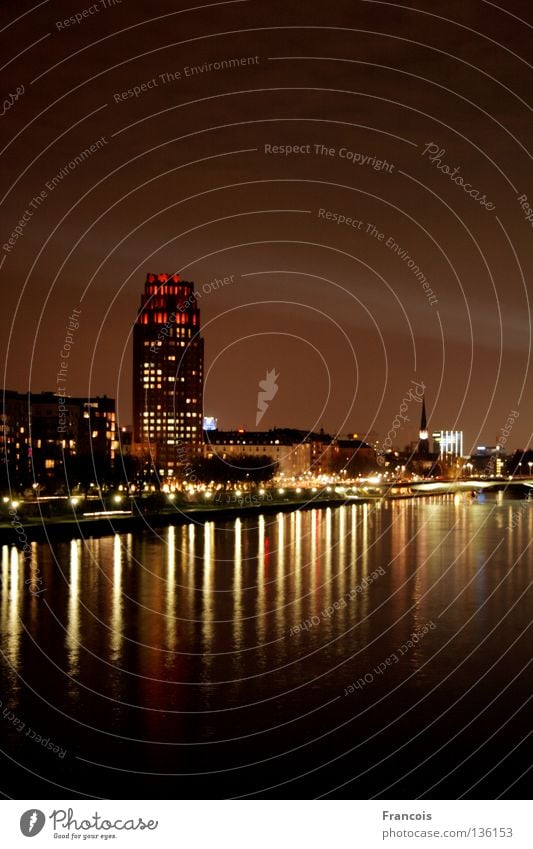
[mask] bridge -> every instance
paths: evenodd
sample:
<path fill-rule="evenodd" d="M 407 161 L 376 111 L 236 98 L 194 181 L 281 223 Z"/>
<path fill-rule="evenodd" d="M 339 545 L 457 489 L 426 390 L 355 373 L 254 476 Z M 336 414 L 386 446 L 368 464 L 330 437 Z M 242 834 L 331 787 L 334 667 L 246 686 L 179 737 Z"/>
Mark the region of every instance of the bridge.
<path fill-rule="evenodd" d="M 460 478 L 448 480 L 437 479 L 414 481 L 403 481 L 371 484 L 371 489 L 395 494 L 424 493 L 428 494 L 432 493 L 437 494 L 469 492 L 494 491 L 504 491 L 514 493 L 518 493 L 526 488 L 533 489 L 533 477 L 515 477 L 509 478 Z"/>

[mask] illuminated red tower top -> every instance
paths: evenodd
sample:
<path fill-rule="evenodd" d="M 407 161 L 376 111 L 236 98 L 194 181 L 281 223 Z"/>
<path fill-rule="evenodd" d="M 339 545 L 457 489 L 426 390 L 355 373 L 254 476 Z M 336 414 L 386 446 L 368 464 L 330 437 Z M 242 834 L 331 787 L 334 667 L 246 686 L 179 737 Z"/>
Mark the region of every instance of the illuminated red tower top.
<path fill-rule="evenodd" d="M 146 325 L 165 325 L 170 319 L 170 323 L 186 324 L 199 329 L 199 310 L 193 282 L 181 281 L 178 274 L 159 273 L 161 274 L 147 274 L 144 292 L 141 296 L 141 304 L 136 323 Z"/>

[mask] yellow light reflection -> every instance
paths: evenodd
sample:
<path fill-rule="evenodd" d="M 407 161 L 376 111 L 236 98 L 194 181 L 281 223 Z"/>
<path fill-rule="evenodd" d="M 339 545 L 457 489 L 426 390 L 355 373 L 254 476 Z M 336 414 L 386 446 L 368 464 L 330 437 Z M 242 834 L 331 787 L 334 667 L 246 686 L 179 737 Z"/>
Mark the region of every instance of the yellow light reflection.
<path fill-rule="evenodd" d="M 292 559 L 293 565 L 293 574 L 295 590 L 294 595 L 294 603 L 293 607 L 294 613 L 294 622 L 299 622 L 302 616 L 302 551 L 301 528 L 301 512 L 297 510 L 296 514 L 291 514 L 292 548 L 294 555 Z"/>
<path fill-rule="evenodd" d="M 204 640 L 204 646 L 207 653 L 211 653 L 214 634 L 214 626 L 213 622 L 215 614 L 214 579 L 214 522 L 206 522 L 204 526 L 204 542 L 203 575 L 202 600 L 203 600 L 202 629 Z M 210 666 L 211 659 L 206 656 L 205 661 L 207 666 Z"/>
<path fill-rule="evenodd" d="M 111 634 L 110 649 L 111 647 L 111 661 L 118 662 L 122 648 L 123 637 L 122 633 L 123 625 L 122 579 L 122 549 L 121 540 L 119 535 L 115 535 L 113 547 L 113 576 L 112 599 Z"/>
<path fill-rule="evenodd" d="M 342 505 L 338 510 L 339 518 L 339 531 L 338 556 L 339 595 L 344 597 L 346 578 L 346 570 L 347 566 L 346 559 L 346 506 Z"/>
<path fill-rule="evenodd" d="M 13 546 L 10 552 L 9 589 L 8 608 L 7 627 L 6 656 L 10 664 L 16 669 L 19 665 L 20 639 L 22 627 L 21 614 L 20 608 L 22 599 L 23 555 L 18 552 L 17 548 Z"/>
<path fill-rule="evenodd" d="M 175 527 L 171 525 L 168 529 L 167 550 L 167 566 L 166 589 L 166 628 L 167 646 L 169 650 L 174 651 L 176 643 L 176 632 L 178 623 L 175 618 L 176 608 L 176 595 L 177 591 L 175 571 L 176 573 L 176 550 Z"/>
<path fill-rule="evenodd" d="M 351 529 L 350 552 L 350 585 L 352 588 L 355 582 L 357 551 L 357 534 L 358 530 L 357 525 L 358 508 L 355 504 L 351 506 Z"/>
<path fill-rule="evenodd" d="M 324 564 L 324 602 L 325 606 L 329 606 L 331 602 L 332 588 L 331 584 L 332 570 L 332 508 L 326 508 L 324 520 L 325 524 L 325 541 Z"/>
<path fill-rule="evenodd" d="M 0 621 L 0 628 L 3 634 L 7 633 L 9 588 L 8 587 L 9 565 L 9 547 L 5 544 L 2 548 L 2 567 L 1 596 Z"/>
<path fill-rule="evenodd" d="M 315 594 L 317 583 L 318 566 L 317 561 L 317 546 L 318 524 L 318 510 L 312 510 L 311 513 L 310 548 L 310 558 L 309 562 L 310 578 L 310 583 L 311 593 Z"/>
<path fill-rule="evenodd" d="M 285 545 L 284 541 L 285 533 L 285 518 L 283 514 L 279 513 L 276 518 L 277 522 L 277 545 L 276 560 L 277 564 L 276 575 L 276 599 L 275 603 L 276 611 L 276 631 L 278 636 L 282 634 L 286 628 L 286 620 L 287 612 L 285 609 L 285 595 L 286 591 L 285 582 Z"/>
<path fill-rule="evenodd" d="M 243 610 L 242 583 L 242 521 L 237 517 L 234 527 L 234 562 L 233 585 L 233 640 L 235 649 L 239 649 L 242 645 L 243 631 L 243 624 L 242 620 Z"/>
<path fill-rule="evenodd" d="M 81 540 L 72 540 L 70 546 L 70 558 L 69 591 L 68 603 L 66 643 L 69 666 L 69 675 L 74 676 L 79 674 L 80 635 L 80 593 L 79 589 L 80 577 Z"/>
<path fill-rule="evenodd" d="M 265 619 L 265 518 L 261 514 L 258 521 L 258 544 L 257 567 L 257 593 L 256 620 L 257 634 L 259 643 L 263 643 L 265 639 L 266 622 Z"/>

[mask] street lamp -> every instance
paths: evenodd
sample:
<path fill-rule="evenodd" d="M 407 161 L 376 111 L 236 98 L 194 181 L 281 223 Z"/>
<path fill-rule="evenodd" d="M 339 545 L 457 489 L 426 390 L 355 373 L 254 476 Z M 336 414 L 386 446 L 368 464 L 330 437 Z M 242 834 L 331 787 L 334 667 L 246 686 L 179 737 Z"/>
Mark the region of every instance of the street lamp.
<path fill-rule="evenodd" d="M 531 470 L 533 465 L 533 461 L 528 461 L 529 473 L 530 477 L 531 475 Z"/>

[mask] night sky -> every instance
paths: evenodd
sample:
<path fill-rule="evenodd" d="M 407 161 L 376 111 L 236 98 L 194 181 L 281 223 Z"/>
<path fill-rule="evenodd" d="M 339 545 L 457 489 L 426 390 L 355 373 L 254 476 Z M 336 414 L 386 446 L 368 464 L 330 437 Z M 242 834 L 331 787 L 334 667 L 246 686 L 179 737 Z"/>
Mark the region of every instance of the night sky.
<path fill-rule="evenodd" d="M 465 431 L 465 448 L 494 443 L 511 410 L 520 411 L 508 447 L 527 447 L 532 429 L 529 289 L 533 263 L 533 231 L 526 204 L 533 206 L 531 128 L 533 16 L 529 2 L 417 2 L 412 5 L 360 0 L 296 3 L 268 0 L 189 4 L 139 1 L 2 3 L 2 239 L 4 387 L 11 389 L 54 390 L 68 319 L 74 309 L 82 310 L 69 363 L 68 394 L 116 396 L 122 425 L 131 424 L 131 334 L 147 272 L 177 272 L 199 288 L 206 361 L 205 413 L 218 417 L 219 427 L 255 427 L 258 383 L 274 367 L 280 389 L 260 424 L 385 435 L 412 381 L 425 383 L 430 430 L 457 427 Z M 421 407 L 414 401 L 397 441 L 400 448 L 416 437 Z M 75 157 L 93 145 L 94 151 L 72 167 Z M 233 274 L 233 282 L 217 287 L 209 284 Z M 235 58 L 237 67 L 215 66 Z"/>

